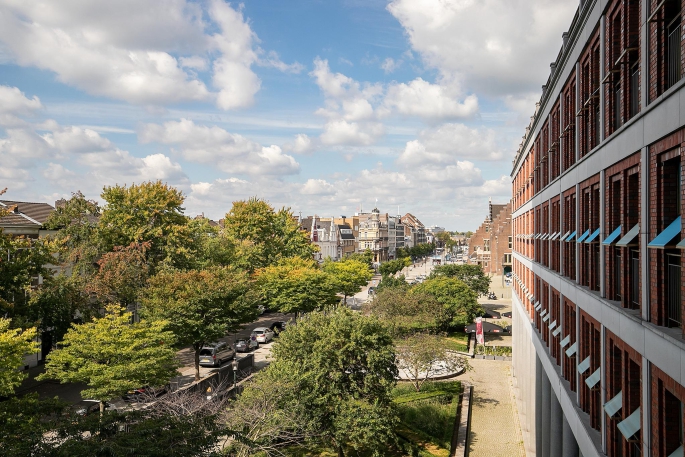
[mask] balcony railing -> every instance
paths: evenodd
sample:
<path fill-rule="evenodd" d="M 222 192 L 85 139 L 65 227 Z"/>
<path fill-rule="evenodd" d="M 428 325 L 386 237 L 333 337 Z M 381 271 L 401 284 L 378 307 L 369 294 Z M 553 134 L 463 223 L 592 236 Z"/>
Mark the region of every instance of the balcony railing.
<path fill-rule="evenodd" d="M 679 19 L 672 25 L 668 28 L 667 51 L 667 72 L 667 88 L 671 87 L 681 79 L 681 42 L 682 38 L 681 33 L 681 25 Z"/>
<path fill-rule="evenodd" d="M 667 276 L 667 316 L 668 320 L 667 325 L 669 327 L 680 327 L 682 321 L 681 316 L 681 275 L 680 256 L 676 256 L 668 255 Z"/>

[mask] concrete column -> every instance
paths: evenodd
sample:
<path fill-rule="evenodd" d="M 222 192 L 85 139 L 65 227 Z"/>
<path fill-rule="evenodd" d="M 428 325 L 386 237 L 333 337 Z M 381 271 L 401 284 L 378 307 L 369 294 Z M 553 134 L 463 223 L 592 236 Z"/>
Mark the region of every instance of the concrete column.
<path fill-rule="evenodd" d="M 536 457 L 543 457 L 542 450 L 543 446 L 542 433 L 543 411 L 542 390 L 543 392 L 543 368 L 539 357 L 536 353 L 535 358 L 535 431 L 534 431 L 536 443 Z"/>
<path fill-rule="evenodd" d="M 550 440 L 551 436 L 551 397 L 552 395 L 550 382 L 546 375 L 543 371 L 542 378 L 542 434 L 542 452 L 535 457 L 556 457 L 549 453 L 551 442 Z"/>
<path fill-rule="evenodd" d="M 579 450 L 578 445 L 572 430 L 565 416 L 562 416 L 562 432 L 563 446 L 562 453 L 558 455 L 562 457 L 579 457 Z"/>
<path fill-rule="evenodd" d="M 605 263 L 606 263 L 604 246 L 601 243 L 606 236 L 605 218 L 604 217 L 606 211 L 605 204 L 606 189 L 605 188 L 605 171 L 603 168 L 600 172 L 600 184 L 599 191 L 600 197 L 599 224 L 600 232 L 599 239 L 600 273 L 599 271 L 600 279 L 600 296 L 606 299 L 606 280 Z M 602 16 L 603 20 L 604 16 Z"/>
<path fill-rule="evenodd" d="M 600 82 L 605 78 L 605 45 L 606 23 L 606 18 L 603 14 L 600 19 Z M 598 133 L 599 143 L 603 141 L 605 137 L 605 117 L 604 119 L 605 111 L 605 96 L 604 85 L 600 83 L 600 123 L 599 121 L 600 128 Z"/>
<path fill-rule="evenodd" d="M 602 411 L 600 418 L 601 424 L 601 444 L 603 452 L 606 453 L 607 451 L 606 432 L 607 428 L 606 415 L 603 411 L 603 406 L 609 399 L 606 398 L 606 385 L 607 383 L 605 379 L 606 355 L 606 329 L 603 324 L 600 329 L 601 340 L 600 341 L 600 366 L 601 370 L 600 383 L 600 407 Z"/>
<path fill-rule="evenodd" d="M 641 366 L 641 375 L 642 397 L 641 401 L 642 417 L 641 437 L 642 447 L 643 445 L 642 455 L 646 457 L 651 456 L 651 412 L 652 408 L 650 363 L 648 359 L 643 356 Z"/>
<path fill-rule="evenodd" d="M 551 398 L 551 410 L 550 433 L 550 456 L 561 456 L 563 451 L 563 412 L 556 394 L 552 391 Z"/>
<path fill-rule="evenodd" d="M 649 278 L 649 262 L 647 245 L 650 240 L 649 225 L 649 156 L 648 147 L 643 147 L 641 151 L 640 176 L 640 185 L 642 190 L 640 197 L 640 235 L 639 233 L 640 247 L 641 287 L 641 311 L 642 319 L 646 321 L 650 321 Z"/>

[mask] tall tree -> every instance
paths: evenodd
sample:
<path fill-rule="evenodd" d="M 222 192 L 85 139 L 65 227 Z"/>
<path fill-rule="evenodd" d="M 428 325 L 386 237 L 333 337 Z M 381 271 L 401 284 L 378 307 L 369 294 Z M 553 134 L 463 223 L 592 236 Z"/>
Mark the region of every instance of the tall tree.
<path fill-rule="evenodd" d="M 99 232 L 106 251 L 110 251 L 116 246 L 128 246 L 132 243 L 150 242 L 150 248 L 147 254 L 153 266 L 168 257 L 171 242 L 185 237 L 183 228 L 188 224 L 189 220 L 183 213 L 184 196 L 181 191 L 160 181 L 122 186 L 105 187 L 101 195 L 106 204 L 99 220 Z"/>
<path fill-rule="evenodd" d="M 269 308 L 283 313 L 304 312 L 312 311 L 337 302 L 338 298 L 328 275 L 320 269 L 314 260 L 296 257 L 281 260 L 278 264 L 269 266 L 256 271 L 256 284 L 263 297 L 265 302 Z"/>
<path fill-rule="evenodd" d="M 432 295 L 439 302 L 444 306 L 447 325 L 453 328 L 458 328 L 470 324 L 476 316 L 482 309 L 478 303 L 476 293 L 465 283 L 459 279 L 446 277 L 436 277 L 430 278 L 412 288 L 409 292 L 413 294 L 423 293 Z"/>
<path fill-rule="evenodd" d="M 391 337 L 384 326 L 375 318 L 361 315 L 342 306 L 326 312 L 314 312 L 307 315 L 283 333 L 278 344 L 274 346 L 272 364 L 257 375 L 291 388 L 280 391 L 281 399 L 275 414 L 288 406 L 288 411 L 298 414 L 298 422 L 307 428 L 312 427 L 321 440 L 337 449 L 339 456 L 344 456 L 347 449 L 381 455 L 395 439 L 394 433 L 397 417 L 392 405 L 390 393 L 396 382 L 397 371 Z"/>
<path fill-rule="evenodd" d="M 149 273 L 149 269 L 146 257 L 146 251 L 150 248 L 151 242 L 133 243 L 126 247 L 116 246 L 112 252 L 104 253 L 97 263 L 98 268 L 86 288 L 87 292 L 95 296 L 100 303 L 118 303 L 125 307 L 135 303 L 139 300 L 140 293 L 145 286 Z"/>
<path fill-rule="evenodd" d="M 168 320 L 167 328 L 175 334 L 179 343 L 185 345 L 191 345 L 194 351 L 195 369 L 195 379 L 199 381 L 199 355 L 203 346 L 238 330 L 242 324 L 251 322 L 258 316 L 256 295 L 251 291 L 247 273 L 228 267 L 211 267 L 204 270 L 193 270 L 185 271 L 163 270 L 151 277 L 143 299 L 142 315 L 155 319 Z"/>
<path fill-rule="evenodd" d="M 358 260 L 347 258 L 337 262 L 326 260 L 323 267 L 324 271 L 330 275 L 331 281 L 334 286 L 337 293 L 343 294 L 345 303 L 348 296 L 358 293 L 361 289 L 374 276 L 367 263 Z"/>
<path fill-rule="evenodd" d="M 120 396 L 130 390 L 146 385 L 157 386 L 166 384 L 176 372 L 177 366 L 176 352 L 172 345 L 175 339 L 173 333 L 164 328 L 169 324 L 164 321 L 141 321 L 137 323 L 131 323 L 131 313 L 126 313 L 119 305 L 108 305 L 104 316 L 87 323 L 73 326 L 66 334 L 59 348 L 52 352 L 47 359 L 45 372 L 36 379 L 56 379 L 63 383 L 80 382 L 87 384 L 88 388 L 82 391 L 82 396 L 98 399 L 101 403 L 101 411 L 104 411 L 104 403 Z"/>
<path fill-rule="evenodd" d="M 465 264 L 455 265 L 444 265 L 436 267 L 431 273 L 431 277 L 446 277 L 458 279 L 466 283 L 477 295 L 486 295 L 489 290 L 491 282 L 491 278 L 486 275 L 480 265 L 473 265 Z"/>
<path fill-rule="evenodd" d="M 0 318 L 0 396 L 7 396 L 13 394 L 16 387 L 20 385 L 23 380 L 27 375 L 18 369 L 23 367 L 24 356 L 37 350 L 38 345 L 33 341 L 36 335 L 36 329 L 32 328 L 24 330 L 16 329 L 10 329 L 11 319 Z"/>
<path fill-rule="evenodd" d="M 243 259 L 244 267 L 251 271 L 276 263 L 281 258 L 295 257 L 312 258 L 315 251 L 315 246 L 311 244 L 305 233 L 301 230 L 289 209 L 283 208 L 277 212 L 265 201 L 254 197 L 246 201 L 235 201 L 231 209 L 226 215 L 224 222 L 224 229 L 227 235 L 235 240 L 236 249 L 240 252 L 238 257 Z"/>
<path fill-rule="evenodd" d="M 399 288 L 385 288 L 379 290 L 373 300 L 365 305 L 365 310 L 386 324 L 393 338 L 400 338 L 419 331 L 425 331 L 436 332 L 440 327 L 444 326 L 447 315 L 444 307 L 433 295 L 425 293 L 407 293 L 407 289 Z"/>
<path fill-rule="evenodd" d="M 382 263 L 379 268 L 379 272 L 384 276 L 393 275 L 401 271 L 406 267 L 408 267 L 411 263 L 410 259 L 405 257 L 392 260 Z"/>

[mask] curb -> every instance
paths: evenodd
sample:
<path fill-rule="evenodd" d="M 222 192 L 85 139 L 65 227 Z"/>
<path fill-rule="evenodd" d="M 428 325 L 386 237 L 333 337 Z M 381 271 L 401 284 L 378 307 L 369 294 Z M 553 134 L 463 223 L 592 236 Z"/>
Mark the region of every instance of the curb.
<path fill-rule="evenodd" d="M 466 382 L 462 382 L 462 386 L 464 386 L 464 390 L 462 394 L 461 405 L 461 411 L 458 415 L 455 421 L 455 430 L 454 430 L 451 444 L 452 450 L 449 457 L 467 457 L 469 454 L 469 438 L 471 426 L 472 399 L 473 393 L 473 386 Z"/>

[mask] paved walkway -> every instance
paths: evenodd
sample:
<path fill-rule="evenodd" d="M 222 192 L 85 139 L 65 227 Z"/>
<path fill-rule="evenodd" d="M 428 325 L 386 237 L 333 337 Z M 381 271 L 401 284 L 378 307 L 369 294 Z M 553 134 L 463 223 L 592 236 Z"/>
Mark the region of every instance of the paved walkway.
<path fill-rule="evenodd" d="M 469 381 L 474 385 L 473 398 L 471 432 L 469 437 L 470 447 L 470 457 L 525 457 L 525 455 L 515 402 L 512 396 L 511 381 L 511 362 L 472 359 L 470 363 L 474 369 L 463 375 L 462 379 Z"/>

